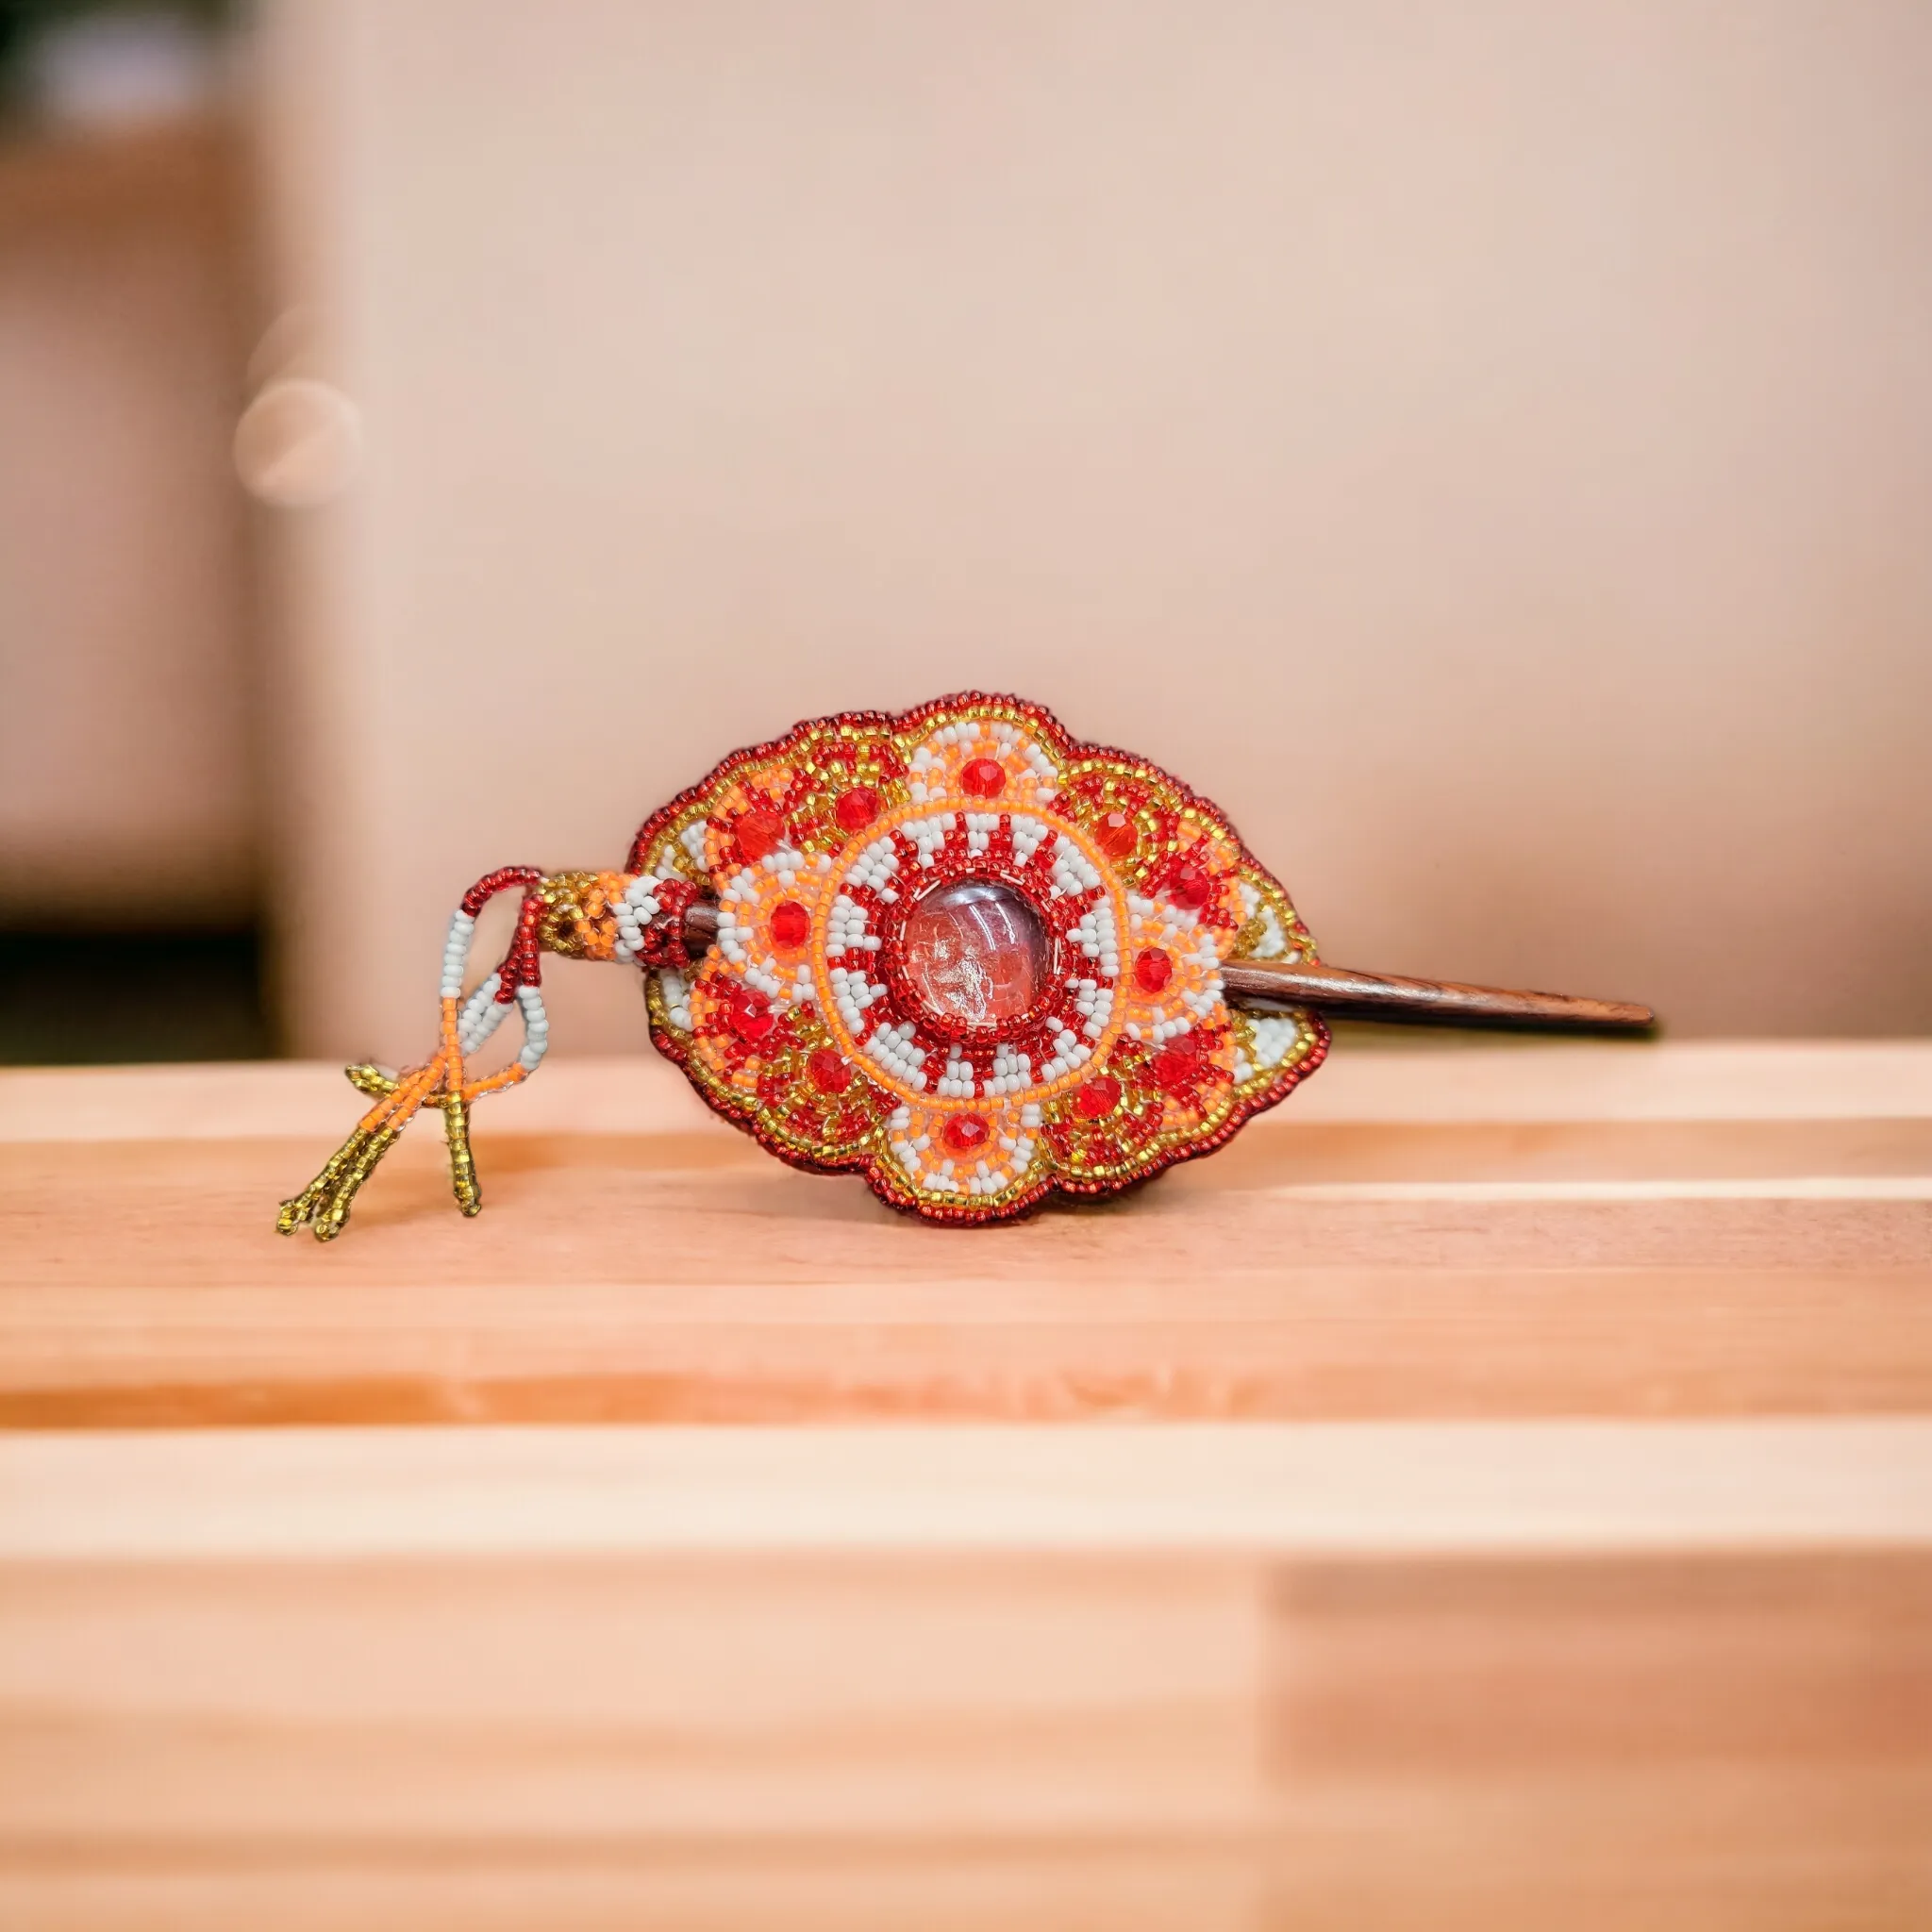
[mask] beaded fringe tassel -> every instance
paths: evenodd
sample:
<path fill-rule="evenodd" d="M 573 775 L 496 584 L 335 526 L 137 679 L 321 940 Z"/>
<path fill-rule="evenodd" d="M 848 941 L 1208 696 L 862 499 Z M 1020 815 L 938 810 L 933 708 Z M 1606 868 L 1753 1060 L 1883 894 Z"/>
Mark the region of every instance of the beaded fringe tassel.
<path fill-rule="evenodd" d="M 618 874 L 566 874 L 551 879 L 533 867 L 509 867 L 491 874 L 468 890 L 452 919 L 443 962 L 439 1048 L 427 1061 L 391 1076 L 366 1063 L 346 1069 L 348 1080 L 375 1102 L 303 1192 L 282 1203 L 275 1224 L 284 1235 L 308 1225 L 321 1241 L 341 1233 L 357 1193 L 417 1112 L 427 1106 L 444 1116 L 453 1192 L 465 1216 L 480 1211 L 481 1198 L 470 1137 L 470 1113 L 475 1100 L 519 1084 L 537 1069 L 548 1046 L 548 1023 L 541 992 L 541 953 L 547 950 L 572 957 L 616 958 L 619 942 L 613 906 L 630 881 Z M 464 998 L 463 984 L 478 915 L 491 897 L 514 888 L 524 892 L 514 935 L 501 964 Z M 515 1061 L 478 1080 L 466 1077 L 466 1064 L 490 1038 L 513 1006 L 524 1024 L 524 1044 Z"/>

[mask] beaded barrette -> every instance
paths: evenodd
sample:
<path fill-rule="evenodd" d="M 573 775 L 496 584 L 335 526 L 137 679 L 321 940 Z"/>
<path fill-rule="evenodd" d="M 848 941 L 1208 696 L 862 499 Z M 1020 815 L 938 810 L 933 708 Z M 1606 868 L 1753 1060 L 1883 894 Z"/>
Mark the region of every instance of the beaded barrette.
<path fill-rule="evenodd" d="M 644 823 L 622 873 L 502 868 L 470 888 L 452 919 L 442 970 L 440 1045 L 429 1060 L 392 1077 L 360 1065 L 348 1077 L 375 1103 L 308 1189 L 280 1208 L 279 1230 L 339 1234 L 358 1191 L 414 1114 L 426 1105 L 443 1112 L 455 1195 L 466 1215 L 481 1207 L 468 1128 L 472 1105 L 534 1073 L 548 1045 L 540 968 L 543 953 L 631 965 L 643 975 L 652 1038 L 711 1106 L 788 1163 L 816 1173 L 858 1172 L 888 1205 L 937 1222 L 987 1222 L 1022 1214 L 1053 1194 L 1109 1196 L 1217 1147 L 1320 1066 L 1330 1038 L 1315 1008 L 1607 1026 L 1649 1024 L 1646 1008 L 1357 974 L 1323 965 L 1288 895 L 1215 807 L 1145 759 L 1074 741 L 1041 707 L 970 692 L 901 714 L 849 713 L 802 724 L 779 741 L 738 752 Z M 505 891 L 522 893 L 514 938 L 498 967 L 466 994 L 466 970 L 479 911 Z M 467 1066 L 513 1008 L 523 1022 L 522 1052 L 503 1070 L 475 1079 Z"/>

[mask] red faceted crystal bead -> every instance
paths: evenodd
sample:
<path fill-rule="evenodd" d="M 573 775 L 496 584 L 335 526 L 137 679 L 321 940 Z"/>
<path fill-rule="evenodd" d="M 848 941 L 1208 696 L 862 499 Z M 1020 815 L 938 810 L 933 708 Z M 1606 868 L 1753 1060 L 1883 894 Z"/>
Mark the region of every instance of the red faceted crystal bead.
<path fill-rule="evenodd" d="M 1130 858 L 1137 848 L 1139 841 L 1138 829 L 1132 817 L 1124 812 L 1113 811 L 1103 816 L 1091 829 L 1096 842 L 1107 856 L 1118 861 Z"/>
<path fill-rule="evenodd" d="M 1149 1069 L 1152 1077 L 1158 1085 L 1171 1091 L 1185 1088 L 1196 1074 L 1197 1062 L 1193 1055 L 1172 1049 L 1164 1049 L 1154 1057 Z"/>
<path fill-rule="evenodd" d="M 747 863 L 757 863 L 777 848 L 785 837 L 785 823 L 776 812 L 761 808 L 755 808 L 741 815 L 736 822 L 734 831 L 741 855 Z"/>
<path fill-rule="evenodd" d="M 807 1062 L 808 1074 L 816 1088 L 824 1093 L 840 1093 L 848 1090 L 854 1078 L 854 1068 L 839 1053 L 829 1047 L 821 1047 L 810 1054 Z"/>
<path fill-rule="evenodd" d="M 1191 1031 L 1176 1038 L 1154 1055 L 1149 1064 L 1149 1074 L 1157 1084 L 1170 1091 L 1176 1091 L 1189 1085 L 1201 1072 L 1201 1053 L 1203 1042 L 1199 1035 Z"/>
<path fill-rule="evenodd" d="M 753 992 L 744 992 L 734 996 L 727 1009 L 727 1023 L 738 1037 L 748 1043 L 754 1043 L 769 1035 L 776 1025 L 776 1017 L 762 995 Z"/>
<path fill-rule="evenodd" d="M 1100 1074 L 1087 1081 L 1078 1089 L 1074 1098 L 1075 1111 L 1085 1120 L 1097 1120 L 1108 1116 L 1119 1105 L 1122 1092 L 1122 1083 L 1110 1074 Z"/>
<path fill-rule="evenodd" d="M 991 1138 L 991 1127 L 985 1118 L 976 1114 L 963 1113 L 949 1116 L 941 1132 L 941 1140 L 949 1151 L 957 1155 L 969 1155 L 983 1147 Z"/>
<path fill-rule="evenodd" d="M 1007 1024 L 1029 1012 L 1040 1000 L 1049 975 L 1054 946 L 1040 915 L 1024 893 L 1001 883 L 966 879 L 938 888 L 915 905 L 902 930 L 899 971 L 908 998 L 944 1026 L 986 1027 Z"/>
<path fill-rule="evenodd" d="M 1161 948 L 1147 948 L 1140 952 L 1135 960 L 1134 971 L 1135 982 L 1141 991 L 1150 995 L 1157 995 L 1166 988 L 1172 978 L 1173 962 L 1169 954 Z"/>
<path fill-rule="evenodd" d="M 785 900 L 774 909 L 771 919 L 771 931 L 775 943 L 784 948 L 797 948 L 805 942 L 810 932 L 810 918 L 805 908 L 796 902 Z"/>
<path fill-rule="evenodd" d="M 1213 884 L 1209 875 L 1199 866 L 1189 865 L 1177 871 L 1168 885 L 1169 897 L 1177 908 L 1184 910 L 1199 910 L 1208 903 L 1213 891 Z"/>
<path fill-rule="evenodd" d="M 871 787 L 859 786 L 848 790 L 840 796 L 834 808 L 834 818 L 841 829 L 854 834 L 876 821 L 882 808 L 882 802 L 877 791 Z"/>
<path fill-rule="evenodd" d="M 1007 777 L 1005 768 L 994 758 L 983 757 L 970 761 L 961 770 L 959 783 L 968 795 L 988 799 L 996 797 L 1006 789 Z"/>

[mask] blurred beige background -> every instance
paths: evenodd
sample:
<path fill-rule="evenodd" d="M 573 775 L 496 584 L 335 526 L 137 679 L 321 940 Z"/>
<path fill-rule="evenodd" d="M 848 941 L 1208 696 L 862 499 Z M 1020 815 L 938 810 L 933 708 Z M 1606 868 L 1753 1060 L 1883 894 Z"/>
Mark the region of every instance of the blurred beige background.
<path fill-rule="evenodd" d="M 242 507 L 227 452 L 246 353 L 240 174 L 232 142 L 207 127 L 146 128 L 114 141 L 66 139 L 0 148 L 0 913 L 164 928 L 248 917 L 257 882 L 252 738 L 255 665 Z"/>
<path fill-rule="evenodd" d="M 311 593 L 291 673 L 302 798 L 284 849 L 302 1046 L 403 1056 L 421 1048 L 447 907 L 489 866 L 614 863 L 638 820 L 728 749 L 810 714 L 978 685 L 1038 696 L 1081 734 L 1142 749 L 1212 792 L 1287 880 L 1329 958 L 1374 968 L 1644 997 L 1686 1032 L 1897 1032 L 1932 1026 L 1932 10 L 1915 1 L 1307 6 L 576 4 L 563 8 L 284 0 L 272 10 L 288 297 L 328 318 L 335 374 L 365 413 L 368 459 L 350 494 L 287 538 Z M 554 975 L 561 1048 L 638 1045 L 636 988 L 588 969 Z"/>
<path fill-rule="evenodd" d="M 273 624 L 266 793 L 256 803 L 295 1048 L 403 1058 L 426 1041 L 442 924 L 461 887 L 497 863 L 614 863 L 641 816 L 739 743 L 834 708 L 903 705 L 962 685 L 1016 690 L 1053 705 L 1077 733 L 1140 749 L 1212 792 L 1290 885 L 1328 958 L 1349 965 L 1647 999 L 1682 1033 L 1901 1033 L 1932 1028 L 1932 9 L 1917 0 L 1479 0 L 1470 5 L 816 5 L 270 0 L 249 112 L 270 251 L 256 384 L 291 373 L 338 389 L 359 427 L 360 463 L 319 461 L 321 506 L 260 511 Z M 560 1051 L 642 1046 L 635 984 L 582 968 L 552 975 Z"/>

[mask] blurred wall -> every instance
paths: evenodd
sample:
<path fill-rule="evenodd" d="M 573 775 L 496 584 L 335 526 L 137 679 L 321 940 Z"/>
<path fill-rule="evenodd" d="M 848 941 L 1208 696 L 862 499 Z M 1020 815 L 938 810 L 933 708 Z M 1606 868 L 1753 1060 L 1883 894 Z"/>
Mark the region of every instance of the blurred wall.
<path fill-rule="evenodd" d="M 1373 968 L 1643 997 L 1686 1033 L 1897 1032 L 1932 1027 L 1932 9 L 1917 0 L 1474 0 L 1474 4 L 855 4 L 275 0 L 263 44 L 282 294 L 320 319 L 311 359 L 363 412 L 366 460 L 337 502 L 282 517 L 280 907 L 301 1044 L 403 1058 L 428 1043 L 441 929 L 458 890 L 496 863 L 615 863 L 643 814 L 739 742 L 842 706 L 898 706 L 967 684 L 1037 695 L 1083 735 L 1141 748 L 1212 792 L 1290 885 L 1329 958 Z M 555 1035 L 563 1049 L 642 1045 L 629 975 L 558 969 Z"/>
<path fill-rule="evenodd" d="M 8 137 L 0 149 L 0 924 L 34 927 L 156 927 L 244 921 L 254 914 L 257 818 L 251 736 L 254 694 L 241 498 L 227 456 L 241 390 L 242 197 L 234 147 L 218 125 L 192 123 L 135 133 Z"/>

